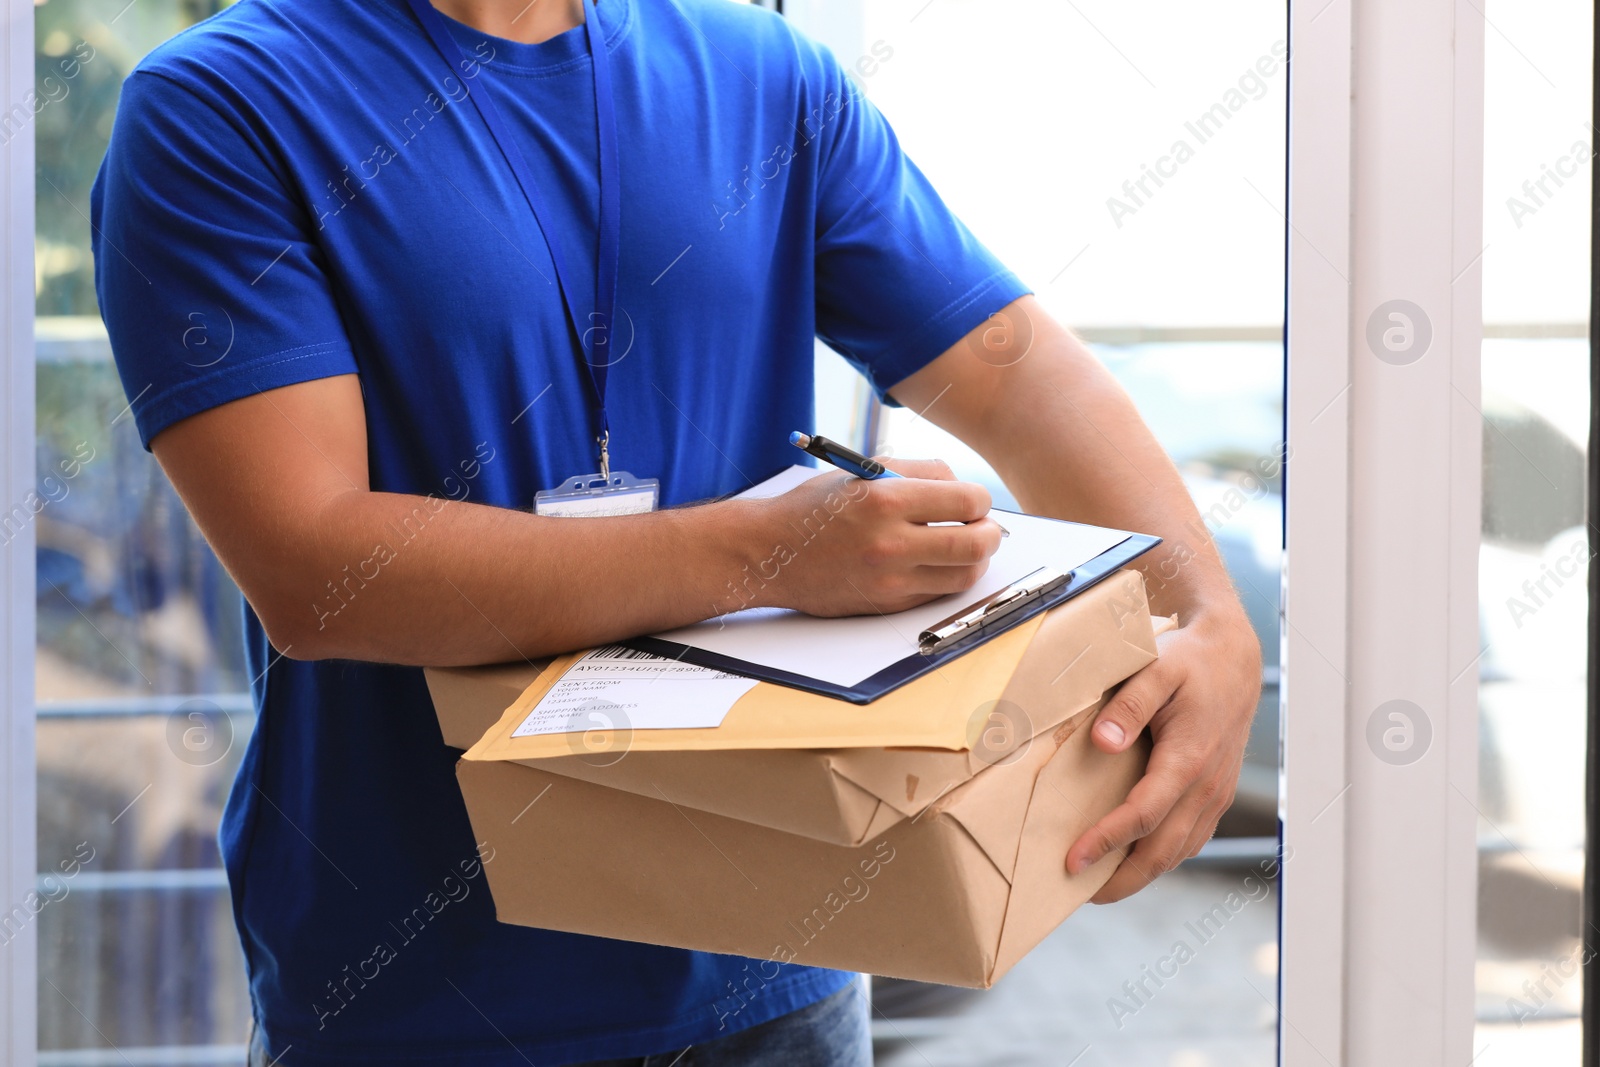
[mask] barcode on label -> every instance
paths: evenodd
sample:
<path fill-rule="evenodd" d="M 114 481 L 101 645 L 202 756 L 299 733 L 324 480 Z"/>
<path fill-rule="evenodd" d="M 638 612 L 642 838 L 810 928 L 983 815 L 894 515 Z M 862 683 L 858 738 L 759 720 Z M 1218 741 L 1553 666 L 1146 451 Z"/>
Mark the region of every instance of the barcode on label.
<path fill-rule="evenodd" d="M 628 659 L 663 660 L 663 657 L 617 645 L 599 647 L 589 654 L 587 659 Z"/>

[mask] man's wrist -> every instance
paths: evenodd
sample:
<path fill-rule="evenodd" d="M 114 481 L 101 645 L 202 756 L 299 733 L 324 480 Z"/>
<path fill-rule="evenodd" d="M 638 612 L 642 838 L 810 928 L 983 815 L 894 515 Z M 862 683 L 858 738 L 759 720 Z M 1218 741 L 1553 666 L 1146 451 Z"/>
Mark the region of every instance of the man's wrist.
<path fill-rule="evenodd" d="M 749 607 L 772 606 L 775 602 L 771 568 L 763 566 L 774 544 L 770 501 L 728 500 L 706 506 L 705 521 L 700 532 L 713 547 L 707 573 L 711 616 L 719 615 Z"/>
<path fill-rule="evenodd" d="M 1231 592 L 1197 602 L 1186 610 L 1178 609 L 1179 624 L 1197 629 L 1223 633 L 1234 631 L 1254 634 L 1253 627 L 1247 614 L 1237 598 Z"/>

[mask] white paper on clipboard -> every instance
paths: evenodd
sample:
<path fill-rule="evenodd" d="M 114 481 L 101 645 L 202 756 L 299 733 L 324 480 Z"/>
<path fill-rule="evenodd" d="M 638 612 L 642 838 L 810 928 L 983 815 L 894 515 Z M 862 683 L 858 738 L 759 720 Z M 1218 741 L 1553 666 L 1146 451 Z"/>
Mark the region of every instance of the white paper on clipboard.
<path fill-rule="evenodd" d="M 835 618 L 819 618 L 782 608 L 751 608 L 652 636 L 751 663 L 850 688 L 917 651 L 919 632 L 1046 565 L 1065 571 L 1075 569 L 1128 539 L 1129 532 L 1000 511 L 996 516 L 1008 530 L 984 577 L 972 588 L 902 612 Z M 769 497 L 784 492 L 826 471 L 798 464 L 738 495 L 743 498 Z M 792 545 L 794 552 L 804 552 L 804 545 Z"/>

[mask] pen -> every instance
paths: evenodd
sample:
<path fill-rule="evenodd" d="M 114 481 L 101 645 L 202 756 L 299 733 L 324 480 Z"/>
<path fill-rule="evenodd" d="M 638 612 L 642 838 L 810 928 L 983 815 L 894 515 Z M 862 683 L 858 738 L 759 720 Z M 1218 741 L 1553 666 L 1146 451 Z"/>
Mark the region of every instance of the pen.
<path fill-rule="evenodd" d="M 867 480 L 902 477 L 880 463 L 849 448 L 820 435 L 809 435 L 795 430 L 789 436 L 790 443 L 811 455 L 860 478 Z M 1002 536 L 1009 536 L 1009 531 L 1000 525 Z"/>
<path fill-rule="evenodd" d="M 790 443 L 811 455 L 860 478 L 870 480 L 902 477 L 878 462 L 834 441 L 819 435 L 809 435 L 795 430 L 789 437 Z"/>

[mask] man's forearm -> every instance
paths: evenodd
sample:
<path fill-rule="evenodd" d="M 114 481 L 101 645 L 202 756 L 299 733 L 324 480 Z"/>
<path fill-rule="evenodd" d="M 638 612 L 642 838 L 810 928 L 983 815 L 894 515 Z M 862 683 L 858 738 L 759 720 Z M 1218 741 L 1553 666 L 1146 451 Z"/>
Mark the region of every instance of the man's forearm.
<path fill-rule="evenodd" d="M 961 347 L 895 389 L 896 396 L 976 449 L 992 465 L 1027 512 L 1158 535 L 1164 542 L 1138 564 L 1147 574 L 1155 611 L 1178 614 L 1184 622 L 1215 607 L 1237 614 L 1237 601 L 1220 557 L 1178 473 L 1119 384 L 1073 335 L 1046 316 L 1031 299 L 1006 310 L 1015 319 L 1028 318 L 1027 326 L 989 332 L 1000 340 L 980 355 Z"/>
<path fill-rule="evenodd" d="M 778 606 L 822 616 L 894 611 L 972 586 L 1001 539 L 982 487 L 951 480 L 938 463 L 896 463 L 904 478 L 874 482 L 826 472 L 775 498 L 724 501 L 642 515 L 589 519 L 540 517 L 508 509 L 355 489 L 333 494 L 310 521 L 287 521 L 281 536 L 256 538 L 279 558 L 255 559 L 241 583 L 279 647 L 292 655 L 446 665 L 470 664 L 567 651 L 683 625 L 745 607 Z"/>
<path fill-rule="evenodd" d="M 741 606 L 745 568 L 776 518 L 752 501 L 730 501 L 634 516 L 588 519 L 547 517 L 468 501 L 477 473 L 440 479 L 450 498 L 371 491 L 362 393 L 356 376 L 344 374 L 254 394 L 177 422 L 152 440 L 153 450 L 205 536 L 262 621 L 273 646 L 294 658 L 350 658 L 404 664 L 463 665 L 541 656 L 685 624 Z"/>
<path fill-rule="evenodd" d="M 1219 604 L 1232 613 L 1238 604 L 1220 556 L 1176 469 L 1144 424 L 1124 390 L 1076 339 L 1062 331 L 1061 338 L 1041 337 L 1038 343 L 1060 345 L 1062 370 L 1061 381 L 1048 381 L 1043 389 L 1023 389 L 1009 403 L 1029 405 L 1033 410 L 1002 428 L 994 447 L 994 465 L 1026 511 L 1160 536 L 1164 541 L 1136 565 L 1146 574 L 1154 611 L 1177 614 L 1185 623 Z"/>
<path fill-rule="evenodd" d="M 733 501 L 634 516 L 598 518 L 551 518 L 455 500 L 353 490 L 328 501 L 316 519 L 314 541 L 288 539 L 276 548 L 282 558 L 261 570 L 275 575 L 270 583 L 243 582 L 275 645 L 294 658 L 348 658 L 412 664 L 459 665 L 541 656 L 683 625 L 738 607 L 751 545 L 759 544 L 763 521 L 749 504 Z"/>
<path fill-rule="evenodd" d="M 973 585 L 999 541 L 986 490 L 953 480 L 936 464 L 899 464 L 907 478 L 868 482 L 830 471 L 769 500 L 732 500 L 632 516 L 556 518 L 451 499 L 370 491 L 361 393 L 355 375 L 343 375 L 292 385 L 233 401 L 176 423 L 152 440 L 153 450 L 214 550 L 259 615 L 275 648 L 295 658 L 350 658 L 402 664 L 467 665 L 558 653 L 683 625 L 747 606 L 782 606 L 824 616 L 896 610 Z"/>

